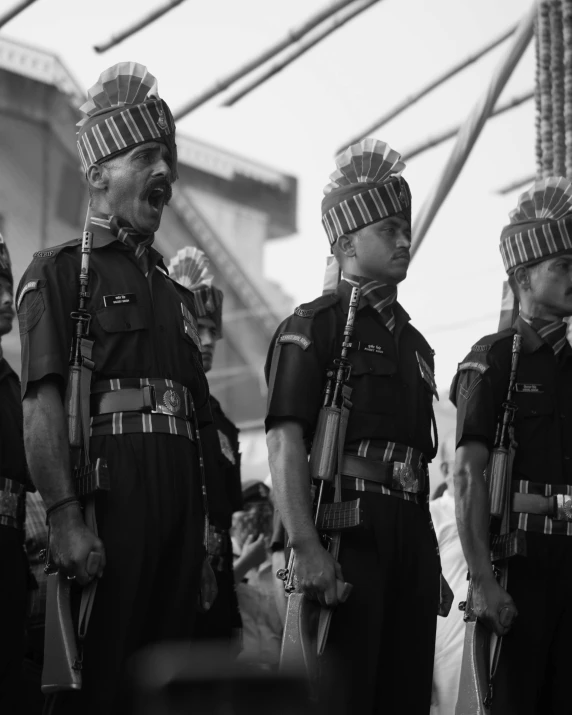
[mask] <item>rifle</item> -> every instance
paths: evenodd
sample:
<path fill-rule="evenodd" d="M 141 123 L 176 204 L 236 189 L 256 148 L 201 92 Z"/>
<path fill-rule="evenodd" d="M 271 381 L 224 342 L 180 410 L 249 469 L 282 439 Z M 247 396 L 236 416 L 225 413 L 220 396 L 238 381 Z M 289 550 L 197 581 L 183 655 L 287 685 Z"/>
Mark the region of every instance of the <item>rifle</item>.
<path fill-rule="evenodd" d="M 360 294 L 360 287 L 354 287 L 351 294 L 347 322 L 344 330 L 341 357 L 334 361 L 335 370 L 328 370 L 323 404 L 319 416 L 309 461 L 310 478 L 320 483 L 318 488 L 311 486 L 314 502 L 314 521 L 323 543 L 336 560 L 338 556 L 341 537 L 340 530 L 358 526 L 362 520 L 359 499 L 348 502 L 341 502 L 341 466 L 348 420 L 351 407 L 351 389 L 348 384 L 351 368 L 348 356 Z M 289 670 L 302 666 L 311 683 L 315 683 L 319 674 L 319 658 L 324 652 L 333 611 L 305 597 L 297 585 L 295 575 L 295 554 L 291 551 L 287 569 L 278 570 L 277 577 L 283 580 L 288 597 L 288 603 L 280 659 L 280 670 Z M 336 585 L 338 601 L 344 603 L 351 594 L 352 585 L 338 580 Z M 334 491 L 333 502 L 323 504 L 325 485 Z"/>
<path fill-rule="evenodd" d="M 486 477 L 489 492 L 490 512 L 490 547 L 494 573 L 501 587 L 506 590 L 508 578 L 508 559 L 515 554 L 526 555 L 526 546 L 522 531 L 510 532 L 511 491 L 510 487 L 513 461 L 516 447 L 514 439 L 514 421 L 517 407 L 513 400 L 518 364 L 523 338 L 517 333 L 513 340 L 511 367 L 506 401 L 502 405 L 503 409 L 502 416 L 497 425 L 494 447 L 487 466 Z M 501 652 L 502 638 L 491 632 L 475 615 L 473 609 L 473 585 L 470 580 L 466 601 L 459 603 L 459 609 L 465 611 L 464 619 L 466 624 L 463 655 L 455 715 L 489 715 L 494 692 L 493 683 Z"/>
<path fill-rule="evenodd" d="M 89 453 L 90 421 L 89 403 L 91 376 L 94 366 L 92 359 L 93 341 L 88 339 L 91 319 L 86 307 L 89 296 L 89 264 L 94 234 L 87 230 L 87 220 L 82 239 L 82 255 L 79 281 L 80 285 L 78 310 L 70 314 L 75 324 L 70 356 L 68 383 L 65 400 L 71 461 L 75 491 L 84 504 L 84 518 L 87 526 L 97 535 L 94 498 L 95 491 L 109 489 L 109 477 L 106 460 L 99 458 L 91 464 Z M 83 655 L 83 644 L 97 586 L 97 578 L 82 589 L 77 630 L 72 616 L 71 599 L 71 581 L 53 567 L 48 554 L 45 570 L 48 575 L 44 653 L 41 690 L 45 695 L 67 690 L 79 690 L 82 686 L 81 672 Z M 90 573 L 97 568 L 100 555 L 91 551 L 87 561 Z"/>

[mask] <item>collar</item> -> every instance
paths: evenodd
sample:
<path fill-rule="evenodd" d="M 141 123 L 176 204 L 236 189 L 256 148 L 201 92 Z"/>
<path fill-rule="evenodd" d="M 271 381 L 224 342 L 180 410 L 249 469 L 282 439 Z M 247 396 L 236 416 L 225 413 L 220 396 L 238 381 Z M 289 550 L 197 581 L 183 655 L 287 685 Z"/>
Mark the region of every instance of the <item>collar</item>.
<path fill-rule="evenodd" d="M 341 306 L 344 313 L 348 315 L 349 309 L 349 303 L 353 286 L 344 279 L 342 279 L 337 286 L 335 293 L 341 297 Z M 410 317 L 397 300 L 393 305 L 394 312 L 396 320 L 396 325 L 402 325 L 410 321 Z M 363 299 L 360 299 L 360 303 L 357 310 L 360 311 L 366 307 L 370 307 L 368 303 Z"/>
<path fill-rule="evenodd" d="M 131 253 L 131 250 L 120 241 L 111 233 L 109 219 L 107 215 L 91 210 L 88 215 L 89 222 L 88 227 L 93 234 L 93 251 L 107 246 L 115 242 L 114 249 L 121 250 Z M 169 272 L 165 265 L 163 255 L 152 246 L 148 248 L 150 267 L 158 266 L 164 272 L 169 276 Z"/>
<path fill-rule="evenodd" d="M 513 325 L 514 329 L 523 337 L 523 351 L 526 353 L 531 353 L 535 352 L 543 346 L 550 347 L 538 334 L 527 321 L 519 313 Z"/>

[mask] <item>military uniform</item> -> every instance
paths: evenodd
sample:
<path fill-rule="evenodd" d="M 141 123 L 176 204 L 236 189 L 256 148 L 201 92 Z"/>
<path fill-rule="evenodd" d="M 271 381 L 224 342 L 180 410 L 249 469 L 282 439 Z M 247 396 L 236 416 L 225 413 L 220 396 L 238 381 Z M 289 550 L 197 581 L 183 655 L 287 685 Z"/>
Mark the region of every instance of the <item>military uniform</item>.
<path fill-rule="evenodd" d="M 493 448 L 497 423 L 508 388 L 513 336 L 517 331 L 523 338 L 513 399 L 517 407 L 515 422 L 515 440 L 517 444 L 512 476 L 512 493 L 539 496 L 539 505 L 546 501 L 545 513 L 512 512 L 510 529 L 526 531 L 527 557 L 516 555 L 509 560 L 507 589 L 518 609 L 518 616 L 508 636 L 503 639 L 500 662 L 494 683 L 493 714 L 570 713 L 569 674 L 572 663 L 569 644 L 572 637 L 572 541 L 572 522 L 564 512 L 556 520 L 547 514 L 552 495 L 566 495 L 565 503 L 572 495 L 572 350 L 567 343 L 558 357 L 532 327 L 519 316 L 513 328 L 480 339 L 460 365 L 451 389 L 451 398 L 457 407 L 457 440 L 478 440 Z"/>
<path fill-rule="evenodd" d="M 96 505 L 99 533 L 106 549 L 107 566 L 99 585 L 85 646 L 83 678 L 85 701 L 99 713 L 112 702 L 126 658 L 140 647 L 155 640 L 190 636 L 193 626 L 193 615 L 203 550 L 201 539 L 203 514 L 196 442 L 191 415 L 191 398 L 202 422 L 209 422 L 208 387 L 202 368 L 192 294 L 169 278 L 159 253 L 149 248 L 149 273 L 145 277 L 132 251 L 113 235 L 102 218 L 88 226 L 95 233 L 90 265 L 90 297 L 86 306 L 91 317 L 90 336 L 94 341 L 91 395 L 91 457 L 106 457 L 111 481 L 110 491 L 98 496 Z M 29 384 L 46 378 L 55 380 L 64 394 L 68 373 L 68 360 L 74 325 L 69 314 L 77 309 L 81 246 L 79 240 L 38 252 L 22 278 L 17 294 L 22 346 L 22 392 L 25 396 Z"/>
<path fill-rule="evenodd" d="M 360 527 L 342 534 L 339 558 L 344 578 L 354 587 L 349 599 L 334 612 L 327 649 L 330 656 L 335 655 L 347 680 L 347 711 L 369 713 L 387 712 L 420 713 L 429 711 L 436 618 L 439 601 L 439 561 L 427 506 L 427 462 L 436 454 L 432 437 L 433 411 L 433 351 L 399 304 L 394 305 L 395 326 L 393 335 L 373 306 L 362 302 L 357 312 L 350 350 L 352 402 L 345 443 L 342 473 L 343 501 L 360 498 L 364 521 Z M 300 422 L 307 445 L 311 443 L 322 402 L 327 372 L 340 355 L 344 328 L 347 318 L 351 285 L 343 279 L 334 293 L 301 306 L 279 328 L 272 343 L 266 367 L 269 390 L 266 426 L 269 430 L 279 419 Z M 382 469 L 391 475 L 388 479 L 376 480 Z"/>
<path fill-rule="evenodd" d="M 238 511 L 242 508 L 242 502 L 238 430 L 232 421 L 225 415 L 219 402 L 211 394 L 210 403 L 213 422 L 201 431 L 204 448 L 207 479 L 210 530 L 209 537 L 209 559 L 217 580 L 218 594 L 210 610 L 198 617 L 195 634 L 196 638 L 213 639 L 230 639 L 242 626 L 234 580 L 232 549 L 230 531 L 233 512 Z"/>
<path fill-rule="evenodd" d="M 29 481 L 24 450 L 19 379 L 0 352 L 0 574 L 0 608 L 4 616 L 0 641 L 0 711 L 7 715 L 16 711 L 15 690 L 24 653 L 24 644 L 27 600 L 28 570 L 24 547 L 25 495 Z"/>

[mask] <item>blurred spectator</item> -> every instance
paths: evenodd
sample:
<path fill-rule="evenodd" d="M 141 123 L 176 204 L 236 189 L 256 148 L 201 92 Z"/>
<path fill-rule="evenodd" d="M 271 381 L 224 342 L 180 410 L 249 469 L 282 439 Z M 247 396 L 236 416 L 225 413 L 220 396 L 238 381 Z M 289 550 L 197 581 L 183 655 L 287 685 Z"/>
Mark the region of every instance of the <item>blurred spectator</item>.
<path fill-rule="evenodd" d="M 272 567 L 272 556 L 270 550 L 270 544 L 273 528 L 273 510 L 268 487 L 260 481 L 245 485 L 243 492 L 244 510 L 233 515 L 233 548 L 235 556 L 234 569 L 238 598 L 243 624 L 243 650 L 238 659 L 270 669 L 278 667 L 283 623 L 275 601 L 275 574 Z"/>
<path fill-rule="evenodd" d="M 453 591 L 455 598 L 448 618 L 437 618 L 437 628 L 433 680 L 433 694 L 430 715 L 454 715 L 457 698 L 465 629 L 463 614 L 457 607 L 458 602 L 466 598 L 468 584 L 467 577 L 467 569 L 456 524 L 454 499 L 453 472 L 455 452 L 455 435 L 451 432 L 440 447 L 441 471 L 445 480 L 443 493 L 430 502 L 430 509 L 439 545 L 443 574 Z"/>

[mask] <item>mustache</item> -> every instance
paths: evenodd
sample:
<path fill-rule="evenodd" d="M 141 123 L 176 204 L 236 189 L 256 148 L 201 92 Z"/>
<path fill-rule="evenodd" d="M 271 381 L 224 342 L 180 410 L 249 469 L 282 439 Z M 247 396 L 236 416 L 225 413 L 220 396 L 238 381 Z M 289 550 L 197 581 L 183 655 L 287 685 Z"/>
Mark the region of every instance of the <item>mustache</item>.
<path fill-rule="evenodd" d="M 165 204 L 168 205 L 172 197 L 172 186 L 170 181 L 165 178 L 159 178 L 155 179 L 151 179 L 146 186 L 140 196 L 140 200 L 147 200 L 154 189 L 163 189 L 165 197 Z"/>
<path fill-rule="evenodd" d="M 410 259 L 410 251 L 406 249 L 403 250 L 399 251 L 397 251 L 393 256 L 393 258 L 396 259 L 405 258 Z"/>

